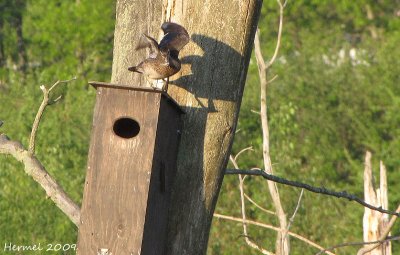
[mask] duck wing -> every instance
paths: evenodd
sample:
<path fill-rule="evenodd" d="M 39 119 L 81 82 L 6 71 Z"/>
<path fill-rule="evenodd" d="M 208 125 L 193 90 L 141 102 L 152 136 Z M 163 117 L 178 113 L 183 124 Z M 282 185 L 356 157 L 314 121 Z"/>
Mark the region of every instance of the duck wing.
<path fill-rule="evenodd" d="M 178 52 L 189 42 L 190 38 L 188 33 L 184 27 L 178 24 L 170 22 L 166 22 L 162 24 L 161 28 L 164 32 L 164 36 L 160 42 L 159 47 L 160 50 L 164 52 L 171 51 L 176 51 Z"/>
<path fill-rule="evenodd" d="M 150 53 L 149 57 L 152 58 L 156 58 L 160 51 L 159 48 L 159 46 L 156 40 L 153 38 L 144 34 L 141 35 L 143 36 L 141 36 L 138 44 L 135 49 L 135 50 L 139 50 L 144 48 L 148 48 L 150 49 Z"/>

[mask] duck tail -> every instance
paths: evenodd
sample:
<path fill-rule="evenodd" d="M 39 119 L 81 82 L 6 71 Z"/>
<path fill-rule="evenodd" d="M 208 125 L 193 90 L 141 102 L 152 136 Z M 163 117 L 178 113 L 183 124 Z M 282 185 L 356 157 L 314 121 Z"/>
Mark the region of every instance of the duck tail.
<path fill-rule="evenodd" d="M 137 66 L 131 66 L 133 67 L 129 67 L 128 70 L 134 72 L 142 73 L 138 68 Z"/>

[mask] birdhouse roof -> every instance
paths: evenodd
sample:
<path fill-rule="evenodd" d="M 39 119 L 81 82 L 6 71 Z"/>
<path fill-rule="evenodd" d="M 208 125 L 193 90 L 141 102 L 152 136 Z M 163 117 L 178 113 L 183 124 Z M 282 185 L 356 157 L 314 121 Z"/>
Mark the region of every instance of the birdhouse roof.
<path fill-rule="evenodd" d="M 180 113 L 185 113 L 185 112 L 181 107 L 169 94 L 164 91 L 157 89 L 156 89 L 149 87 L 141 87 L 128 85 L 120 84 L 116 84 L 103 82 L 95 81 L 89 81 L 88 83 L 97 89 L 98 87 L 102 87 L 112 89 L 120 89 L 131 90 L 147 92 L 152 93 L 161 93 L 163 97 L 169 101 Z"/>

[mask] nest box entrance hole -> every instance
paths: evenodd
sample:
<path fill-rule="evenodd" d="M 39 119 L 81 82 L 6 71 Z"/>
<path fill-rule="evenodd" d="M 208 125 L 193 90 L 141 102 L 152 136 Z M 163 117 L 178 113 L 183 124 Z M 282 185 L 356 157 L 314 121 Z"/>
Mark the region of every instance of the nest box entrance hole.
<path fill-rule="evenodd" d="M 138 135 L 140 131 L 140 127 L 139 123 L 135 120 L 131 118 L 127 117 L 123 117 L 118 119 L 114 122 L 113 128 L 114 134 L 122 138 L 123 138 L 127 139 L 132 138 Z"/>

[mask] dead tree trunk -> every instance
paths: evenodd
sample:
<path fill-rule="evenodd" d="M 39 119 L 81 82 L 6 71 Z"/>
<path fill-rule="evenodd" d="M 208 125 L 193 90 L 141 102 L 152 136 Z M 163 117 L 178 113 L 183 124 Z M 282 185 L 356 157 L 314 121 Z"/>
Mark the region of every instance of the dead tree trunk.
<path fill-rule="evenodd" d="M 168 239 L 168 254 L 205 254 L 213 213 L 227 162 L 236 126 L 253 41 L 262 0 L 211 0 L 206 2 L 194 0 L 164 0 L 152 1 L 142 0 L 136 1 L 118 0 L 114 47 L 114 58 L 112 76 L 112 83 L 129 84 L 143 87 L 145 83 L 141 76 L 127 71 L 128 66 L 136 64 L 145 57 L 146 53 L 133 51 L 140 33 L 144 33 L 155 36 L 160 33 L 159 28 L 163 21 L 173 21 L 185 26 L 191 36 L 191 41 L 182 51 L 180 56 L 183 61 L 182 71 L 170 79 L 169 93 L 187 112 L 183 117 L 183 129 L 178 157 L 178 168 L 172 196 L 172 207 L 170 213 Z"/>
<path fill-rule="evenodd" d="M 388 209 L 387 179 L 386 173 L 386 169 L 381 160 L 380 165 L 380 171 L 379 188 L 375 189 L 376 183 L 373 178 L 371 158 L 371 154 L 368 150 L 365 158 L 364 181 L 364 198 L 366 202 L 374 206 L 384 208 L 382 209 Z M 365 242 L 380 240 L 381 237 L 385 238 L 388 235 L 385 232 L 389 224 L 389 215 L 380 213 L 380 212 L 365 208 L 363 219 L 363 238 Z M 368 252 L 365 252 L 365 255 L 391 255 L 391 242 L 384 242 L 374 249 Z M 372 245 L 366 245 L 360 250 L 367 249 Z"/>

